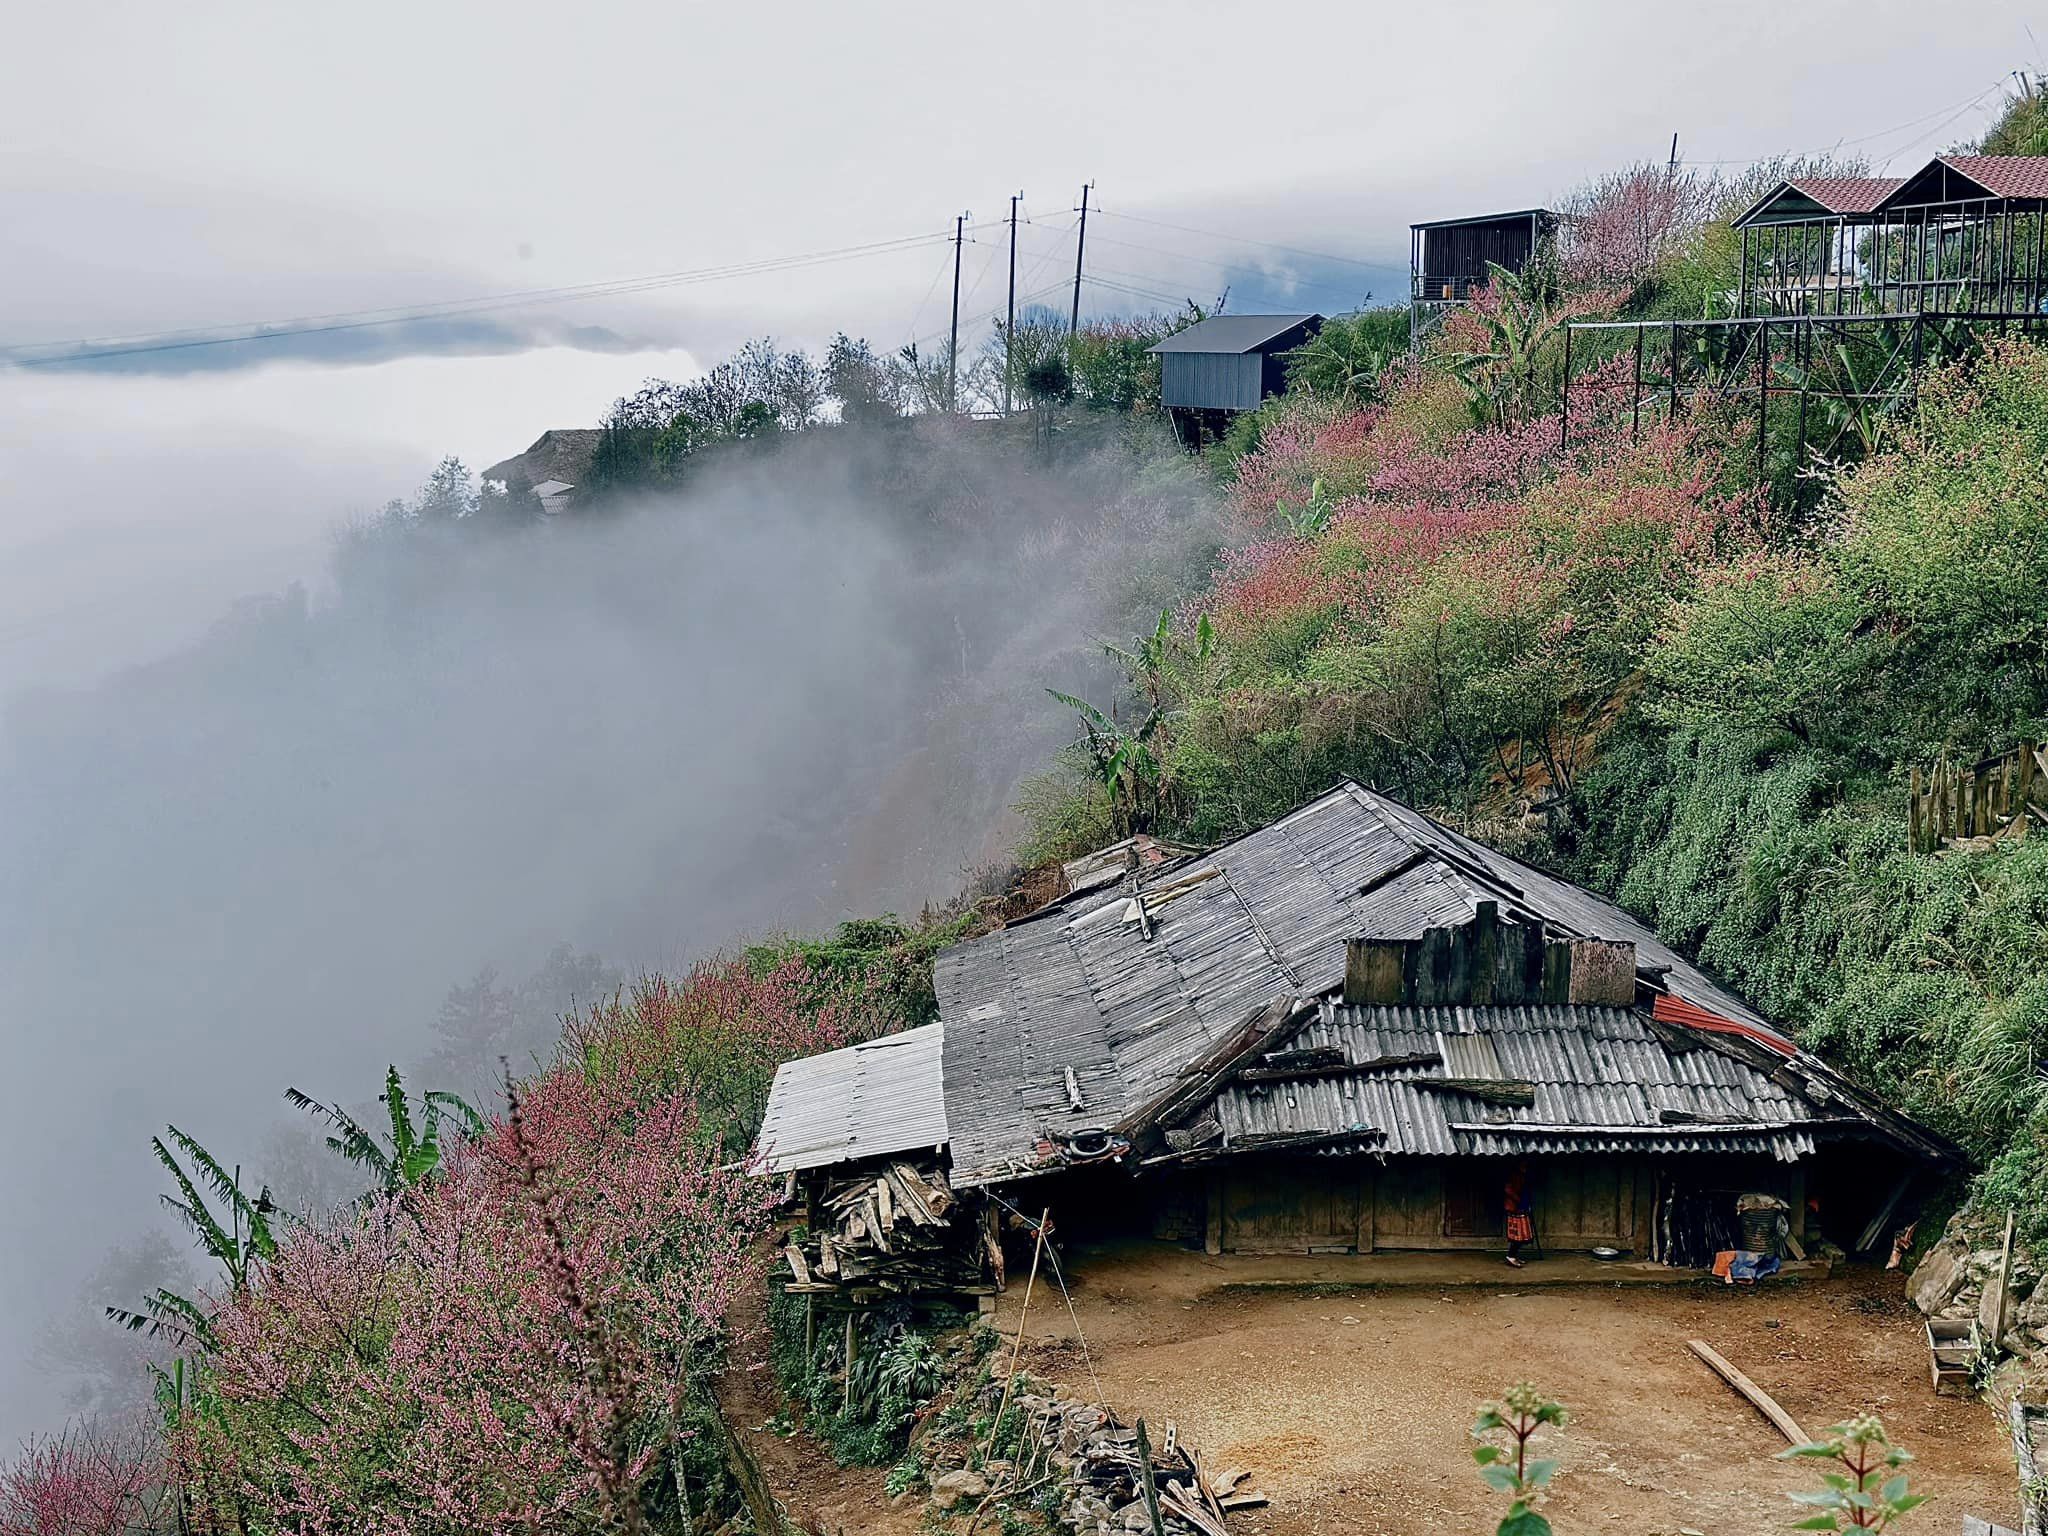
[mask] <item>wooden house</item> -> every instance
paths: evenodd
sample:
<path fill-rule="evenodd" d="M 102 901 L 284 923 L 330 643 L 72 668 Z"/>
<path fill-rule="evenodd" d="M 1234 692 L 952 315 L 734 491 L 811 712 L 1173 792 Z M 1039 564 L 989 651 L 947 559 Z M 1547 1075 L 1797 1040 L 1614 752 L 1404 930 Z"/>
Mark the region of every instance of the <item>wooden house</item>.
<path fill-rule="evenodd" d="M 1917 1174 L 1959 1162 L 1957 1150 L 1848 1081 L 1618 907 L 1348 781 L 1271 825 L 1210 852 L 1134 867 L 938 957 L 939 1067 L 951 1191 L 1052 1211 L 1068 1234 L 1150 1238 L 1229 1253 L 1491 1249 L 1503 1243 L 1503 1186 L 1522 1167 L 1545 1251 L 1616 1247 L 1642 1258 L 1695 1266 L 1742 1242 L 1742 1204 L 1781 1202 L 1793 1244 L 1813 1235 L 1812 1217 L 1845 1249 L 1884 1224 Z"/>
<path fill-rule="evenodd" d="M 1410 294 L 1411 336 L 1420 336 L 1450 306 L 1467 301 L 1489 282 L 1494 265 L 1517 275 L 1553 247 L 1559 224 L 1558 214 L 1548 209 L 1534 208 L 1503 213 L 1430 221 L 1411 225 L 1411 271 Z"/>

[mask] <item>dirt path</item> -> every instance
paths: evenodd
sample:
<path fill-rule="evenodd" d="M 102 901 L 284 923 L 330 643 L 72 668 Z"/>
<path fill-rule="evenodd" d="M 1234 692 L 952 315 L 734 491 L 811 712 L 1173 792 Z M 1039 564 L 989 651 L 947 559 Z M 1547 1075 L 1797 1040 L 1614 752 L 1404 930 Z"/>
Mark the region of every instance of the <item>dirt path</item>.
<path fill-rule="evenodd" d="M 1156 1421 L 1172 1417 L 1210 1465 L 1248 1466 L 1274 1503 L 1261 1517 L 1233 1520 L 1233 1530 L 1295 1536 L 1341 1531 L 1400 1533 L 1489 1529 L 1502 1507 L 1473 1470 L 1466 1431 L 1477 1408 L 1514 1379 L 1529 1378 L 1566 1404 L 1573 1417 L 1556 1450 L 1563 1463 L 1550 1512 L 1562 1531 L 1749 1535 L 1784 1528 L 1795 1513 L 1784 1493 L 1818 1484 L 1811 1466 L 1774 1461 L 1783 1438 L 1686 1351 L 1688 1337 L 1708 1339 L 1812 1431 L 1870 1408 L 1915 1455 L 1914 1485 L 1934 1498 L 1913 1523 L 1928 1530 L 1955 1530 L 1965 1512 L 2016 1524 L 2015 1478 L 1999 1424 L 1981 1403 L 1931 1395 L 1920 1328 L 1897 1276 L 1861 1269 L 1828 1281 L 1749 1291 L 1716 1286 L 1515 1288 L 1524 1278 L 1456 1288 L 1219 1288 L 1197 1255 L 1151 1253 L 1080 1257 L 1071 1265 L 1075 1304 L 1108 1399 Z M 1043 1373 L 1088 1390 L 1064 1307 L 1032 1308 L 1025 1356 Z M 1014 1328 L 1014 1292 L 1001 1321 Z"/>
<path fill-rule="evenodd" d="M 783 1407 L 770 1358 L 765 1294 L 749 1290 L 737 1301 L 728 1319 L 734 1335 L 732 1362 L 719 1387 L 719 1398 L 728 1419 L 760 1464 L 771 1486 L 798 1530 L 832 1536 L 914 1536 L 921 1528 L 922 1501 L 913 1499 L 894 1507 L 884 1489 L 885 1468 L 840 1468 L 825 1447 L 805 1433 L 783 1436 L 765 1426 Z"/>

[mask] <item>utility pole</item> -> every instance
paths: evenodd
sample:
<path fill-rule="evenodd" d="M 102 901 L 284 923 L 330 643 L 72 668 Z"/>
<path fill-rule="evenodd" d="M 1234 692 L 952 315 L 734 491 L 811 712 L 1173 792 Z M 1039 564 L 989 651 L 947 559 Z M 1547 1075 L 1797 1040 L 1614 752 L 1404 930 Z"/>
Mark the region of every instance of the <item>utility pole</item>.
<path fill-rule="evenodd" d="M 961 266 L 965 213 L 956 217 L 955 258 L 949 350 L 949 373 L 948 392 L 949 412 L 957 413 L 958 406 L 957 385 L 957 365 Z"/>
<path fill-rule="evenodd" d="M 1017 241 L 1017 210 L 1022 196 L 1021 192 L 1010 198 L 1010 237 L 1007 315 L 1005 330 L 1004 414 L 1006 418 L 1012 413 L 1012 396 L 1014 329 L 1016 321 L 1015 296 Z"/>
<path fill-rule="evenodd" d="M 1091 183 L 1084 184 L 1077 241 L 1076 262 L 1070 324 L 1070 347 L 1078 329 L 1086 224 Z"/>

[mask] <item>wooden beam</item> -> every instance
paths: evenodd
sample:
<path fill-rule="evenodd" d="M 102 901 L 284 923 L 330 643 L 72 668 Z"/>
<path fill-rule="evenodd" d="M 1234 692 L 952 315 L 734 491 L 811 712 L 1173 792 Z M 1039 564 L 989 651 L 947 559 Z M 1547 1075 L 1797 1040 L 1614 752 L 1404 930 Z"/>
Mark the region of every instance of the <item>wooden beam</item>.
<path fill-rule="evenodd" d="M 2021 1486 L 2023 1536 L 2048 1536 L 2048 1496 L 2041 1492 L 2041 1471 L 2034 1452 L 2031 1424 L 2032 1412 L 2017 1393 L 2009 1403 L 2008 1419 Z"/>
<path fill-rule="evenodd" d="M 1899 1204 L 1905 1195 L 1914 1175 L 1914 1170 L 1909 1168 L 1899 1179 L 1884 1204 L 1859 1236 L 1855 1249 L 1858 1253 L 1870 1251 L 1882 1236 Z"/>
<path fill-rule="evenodd" d="M 1791 1445 L 1809 1444 L 1810 1438 L 1799 1424 L 1773 1399 L 1703 1340 L 1688 1340 L 1688 1348 L 1749 1402 L 1784 1435 Z"/>
<path fill-rule="evenodd" d="M 2003 1233 L 2001 1258 L 1996 1282 L 1998 1287 L 1994 1303 L 1991 1337 L 1992 1346 L 2001 1348 L 2004 1334 L 2015 1230 L 2016 1207 L 2009 1205 Z"/>

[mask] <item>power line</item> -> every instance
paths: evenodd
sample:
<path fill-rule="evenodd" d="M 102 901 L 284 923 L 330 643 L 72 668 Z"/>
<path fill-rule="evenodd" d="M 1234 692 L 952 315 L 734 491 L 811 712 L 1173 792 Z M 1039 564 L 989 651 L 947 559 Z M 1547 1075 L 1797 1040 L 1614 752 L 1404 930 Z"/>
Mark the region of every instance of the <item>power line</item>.
<path fill-rule="evenodd" d="M 1850 146 L 1885 138 L 1951 113 L 1950 121 L 1975 106 L 1993 91 L 2003 87 L 2005 76 L 2001 77 L 1966 100 L 1939 108 L 1915 119 L 1866 134 L 1837 140 L 1832 144 L 1818 149 L 1789 153 L 1781 151 L 1755 157 L 1705 160 L 1687 160 L 1686 164 L 1707 167 L 1760 165 L 1779 160 L 1810 158 Z M 1893 156 L 1903 151 L 1893 150 Z"/>

